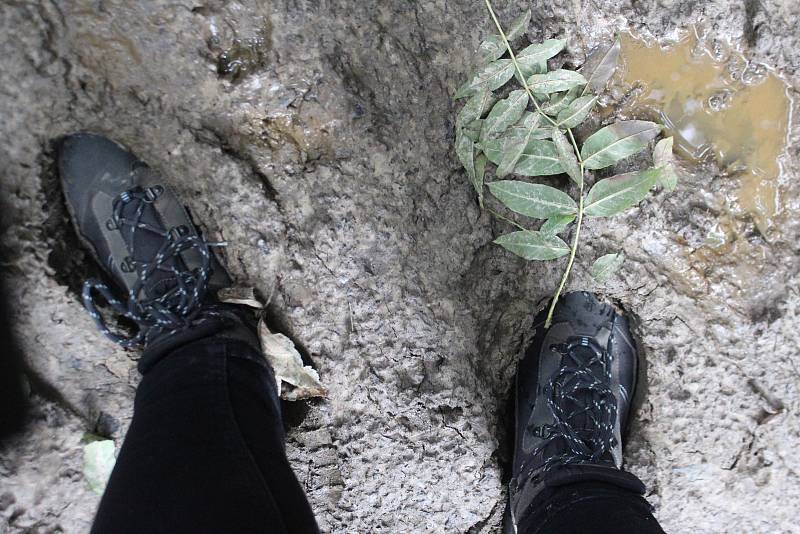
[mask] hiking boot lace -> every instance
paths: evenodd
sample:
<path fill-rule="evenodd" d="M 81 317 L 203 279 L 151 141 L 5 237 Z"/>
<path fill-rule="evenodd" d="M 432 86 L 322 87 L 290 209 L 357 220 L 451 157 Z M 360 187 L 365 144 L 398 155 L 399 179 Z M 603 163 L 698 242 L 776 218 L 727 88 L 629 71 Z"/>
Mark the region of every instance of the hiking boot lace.
<path fill-rule="evenodd" d="M 545 429 L 549 433 L 542 444 L 537 447 L 531 456 L 537 459 L 541 453 L 545 458 L 544 462 L 538 466 L 546 471 L 557 465 L 602 463 L 603 457 L 610 453 L 616 444 L 614 431 L 617 415 L 617 401 L 611 386 L 611 363 L 609 354 L 601 350 L 587 337 L 581 337 L 564 344 L 553 346 L 554 351 L 563 354 L 561 366 L 543 389 L 544 396 L 555 421 Z M 566 451 L 561 454 L 545 455 L 546 448 L 558 441 L 566 443 Z M 603 369 L 599 374 L 597 368 Z"/>
<path fill-rule="evenodd" d="M 163 187 L 156 186 L 144 189 L 138 187 L 121 193 L 114 199 L 112 217 L 108 224 L 126 233 L 132 250 L 136 232 L 150 232 L 163 239 L 163 243 L 151 261 L 134 260 L 132 254 L 120 268 L 139 272 L 137 283 L 130 290 L 125 304 L 116 298 L 106 284 L 96 279 L 89 279 L 84 284 L 82 292 L 83 303 L 101 332 L 114 342 L 124 347 L 144 346 L 160 334 L 171 334 L 201 323 L 217 315 L 214 310 L 203 305 L 212 268 L 210 247 L 224 246 L 224 243 L 208 243 L 199 236 L 188 233 L 181 227 L 164 230 L 142 221 L 145 208 L 163 192 Z M 129 336 L 121 335 L 111 331 L 98 311 L 93 291 L 99 293 L 116 313 L 136 323 L 139 331 Z M 160 295 L 150 298 L 145 298 L 143 288 L 157 271 L 171 273 L 174 284 Z M 197 251 L 203 261 L 200 267 L 190 271 L 185 268 L 182 261 L 170 261 L 178 258 L 181 253 L 191 249 Z M 134 202 L 135 212 L 131 218 L 123 216 L 123 208 Z"/>

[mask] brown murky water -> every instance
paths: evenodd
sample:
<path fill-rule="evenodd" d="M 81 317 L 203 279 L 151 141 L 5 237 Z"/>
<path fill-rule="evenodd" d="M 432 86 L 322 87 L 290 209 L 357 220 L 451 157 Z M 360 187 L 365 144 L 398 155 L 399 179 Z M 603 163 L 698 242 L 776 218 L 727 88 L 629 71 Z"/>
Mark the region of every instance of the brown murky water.
<path fill-rule="evenodd" d="M 694 163 L 713 158 L 722 169 L 740 179 L 740 186 L 731 206 L 732 215 L 751 215 L 762 235 L 768 236 L 774 215 L 780 210 L 780 185 L 783 178 L 781 162 L 786 146 L 791 107 L 786 84 L 765 66 L 752 64 L 730 46 L 717 41 L 707 44 L 698 39 L 696 30 L 692 29 L 674 45 L 662 48 L 627 34 L 621 35 L 622 59 L 616 82 L 620 86 L 634 89 L 626 104 L 626 111 L 637 114 L 657 115 L 675 137 L 675 152 Z"/>

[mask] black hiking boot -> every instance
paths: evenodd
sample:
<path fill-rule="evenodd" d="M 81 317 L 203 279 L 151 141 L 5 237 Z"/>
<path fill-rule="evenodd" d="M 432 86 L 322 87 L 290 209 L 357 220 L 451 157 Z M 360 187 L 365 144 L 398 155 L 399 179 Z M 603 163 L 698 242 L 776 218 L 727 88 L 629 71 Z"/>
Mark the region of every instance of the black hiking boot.
<path fill-rule="evenodd" d="M 516 431 L 512 478 L 510 485 L 510 527 L 506 531 L 515 532 L 520 519 L 533 513 L 542 502 L 533 502 L 544 490 L 584 481 L 602 481 L 643 495 L 645 487 L 636 477 L 622 470 L 622 437 L 625 433 L 636 384 L 638 363 L 635 345 L 630 333 L 627 319 L 608 304 L 601 303 L 591 293 L 577 292 L 564 295 L 556 306 L 551 327 L 544 329 L 547 308 L 534 321 L 535 335 L 518 367 L 516 391 Z"/>
<path fill-rule="evenodd" d="M 97 279 L 86 280 L 82 294 L 83 303 L 102 332 L 113 341 L 124 347 L 145 347 L 139 366 L 142 373 L 172 348 L 223 330 L 240 330 L 247 322 L 239 307 L 214 303 L 213 292 L 231 285 L 231 279 L 210 248 L 219 244 L 206 242 L 198 232 L 185 209 L 172 191 L 155 172 L 124 147 L 103 136 L 79 132 L 63 138 L 58 149 L 58 166 L 67 206 L 80 238 L 113 281 L 112 288 Z M 137 331 L 129 335 L 109 330 L 94 301 L 98 293 L 113 311 L 136 324 Z M 235 336 L 258 346 L 248 324 L 245 330 Z"/>

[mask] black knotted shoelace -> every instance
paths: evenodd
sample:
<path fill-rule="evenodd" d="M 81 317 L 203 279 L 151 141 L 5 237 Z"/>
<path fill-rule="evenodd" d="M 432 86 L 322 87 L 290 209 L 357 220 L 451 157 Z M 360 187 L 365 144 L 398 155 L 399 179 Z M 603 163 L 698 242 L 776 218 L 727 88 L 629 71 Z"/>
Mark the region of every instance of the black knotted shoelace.
<path fill-rule="evenodd" d="M 121 268 L 138 272 L 138 280 L 128 293 L 127 303 L 120 302 L 105 283 L 96 279 L 88 279 L 84 284 L 82 292 L 83 303 L 101 332 L 114 342 L 124 347 L 144 346 L 160 334 L 171 334 L 206 321 L 216 314 L 212 309 L 204 308 L 203 304 L 212 270 L 212 259 L 210 247 L 224 246 L 224 243 L 208 243 L 200 237 L 186 232 L 184 228 L 161 229 L 143 221 L 144 210 L 163 192 L 163 187 L 156 186 L 145 189 L 135 188 L 121 193 L 114 199 L 111 223 L 122 232 L 127 232 L 129 246 L 133 249 L 136 232 L 149 232 L 157 235 L 164 242 L 150 261 L 135 260 L 133 252 Z M 139 331 L 128 336 L 112 332 L 98 311 L 93 292 L 95 289 L 116 313 L 136 323 Z M 173 284 L 161 294 L 150 298 L 145 297 L 144 287 L 157 271 L 169 273 Z M 191 249 L 199 253 L 202 263 L 198 269 L 187 270 L 179 259 L 181 253 Z M 132 217 L 123 216 L 123 209 L 134 206 L 135 210 Z"/>
<path fill-rule="evenodd" d="M 611 355 L 597 348 L 587 337 L 581 337 L 564 344 L 554 346 L 553 350 L 562 354 L 561 366 L 542 390 L 555 423 L 546 426 L 547 435 L 530 457 L 535 458 L 541 454 L 545 456 L 544 462 L 534 468 L 546 471 L 558 465 L 603 463 L 603 459 L 611 452 L 616 444 L 614 432 L 617 415 L 617 401 L 611 386 Z M 557 441 L 562 441 L 567 447 L 562 454 L 545 455 L 546 449 Z"/>

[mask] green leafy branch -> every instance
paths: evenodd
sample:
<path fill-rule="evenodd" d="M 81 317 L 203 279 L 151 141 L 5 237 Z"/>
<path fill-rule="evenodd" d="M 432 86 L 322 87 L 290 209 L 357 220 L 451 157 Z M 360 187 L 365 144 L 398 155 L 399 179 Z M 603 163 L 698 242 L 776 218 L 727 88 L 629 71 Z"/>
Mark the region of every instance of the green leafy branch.
<path fill-rule="evenodd" d="M 549 327 L 556 303 L 567 283 L 575 260 L 584 218 L 612 216 L 638 204 L 656 184 L 670 191 L 676 186 L 677 175 L 672 158 L 672 138 L 663 139 L 654 147 L 654 168 L 617 175 L 594 182 L 592 171 L 604 169 L 646 148 L 662 132 L 661 124 L 636 120 L 620 121 L 602 128 L 590 135 L 579 145 L 573 132 L 590 114 L 598 100 L 597 94 L 603 90 L 616 69 L 620 50 L 619 41 L 590 55 L 579 72 L 562 69 L 548 71 L 548 61 L 564 49 L 566 40 L 552 39 L 530 45 L 515 54 L 511 43 L 525 34 L 531 18 L 530 9 L 514 21 L 506 33 L 500 23 L 489 0 L 484 0 L 499 34 L 482 41 L 478 51 L 483 67 L 456 92 L 455 99 L 468 98 L 456 120 L 456 152 L 477 192 L 480 205 L 484 206 L 484 187 L 507 208 L 520 215 L 544 220 L 537 230 L 531 230 L 493 210 L 489 212 L 519 229 L 496 238 L 495 243 L 528 260 L 550 260 L 569 255 L 565 270 L 552 300 L 546 323 Z M 496 165 L 495 176 L 500 179 L 510 174 L 526 177 L 566 174 L 577 186 L 577 198 L 551 186 L 518 180 L 499 180 L 485 183 L 487 163 Z M 605 281 L 624 262 L 624 254 L 618 253 L 599 257 L 590 271 L 597 281 Z M 512 90 L 501 100 L 494 94 L 515 77 L 523 89 Z M 575 224 L 570 246 L 558 236 Z M 595 183 L 585 194 L 586 182 Z"/>

